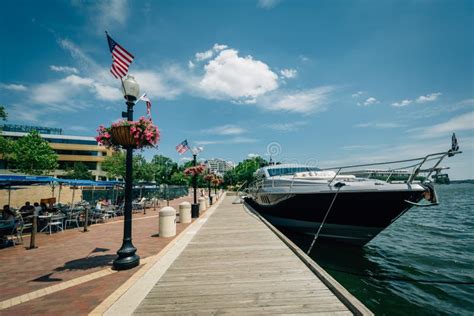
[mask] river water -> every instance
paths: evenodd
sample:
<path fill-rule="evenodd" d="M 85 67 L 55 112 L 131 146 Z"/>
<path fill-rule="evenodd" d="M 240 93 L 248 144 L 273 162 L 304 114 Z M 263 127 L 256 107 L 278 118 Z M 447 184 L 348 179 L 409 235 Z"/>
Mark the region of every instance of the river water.
<path fill-rule="evenodd" d="M 425 208 L 414 208 L 410 210 L 363 248 L 346 247 L 339 244 L 317 243 L 312 252 L 312 258 L 355 296 L 377 315 L 474 315 L 474 184 L 452 184 L 436 186 L 441 205 Z M 286 233 L 293 241 L 305 251 L 309 248 L 311 238 Z"/>

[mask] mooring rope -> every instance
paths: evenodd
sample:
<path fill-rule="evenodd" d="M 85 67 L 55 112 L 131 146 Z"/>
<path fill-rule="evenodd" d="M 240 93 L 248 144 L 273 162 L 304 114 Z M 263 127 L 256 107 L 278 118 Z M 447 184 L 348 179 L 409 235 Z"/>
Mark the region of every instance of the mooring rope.
<path fill-rule="evenodd" d="M 336 186 L 337 190 L 331 203 L 319 227 L 309 248 L 307 252 L 307 255 L 309 255 L 314 245 L 325 222 L 328 215 L 331 210 L 333 205 L 340 190 L 346 184 L 339 182 L 334 185 L 335 188 Z"/>

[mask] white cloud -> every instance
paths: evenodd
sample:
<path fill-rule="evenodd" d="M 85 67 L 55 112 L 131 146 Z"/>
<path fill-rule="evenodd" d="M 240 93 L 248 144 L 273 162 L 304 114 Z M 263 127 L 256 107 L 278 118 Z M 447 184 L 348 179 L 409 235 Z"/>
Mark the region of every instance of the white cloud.
<path fill-rule="evenodd" d="M 133 74 L 137 80 L 140 84 L 140 88 L 142 92 L 146 92 L 150 97 L 160 97 L 166 99 L 175 99 L 178 95 L 182 93 L 182 89 L 176 85 L 173 85 L 170 81 L 171 74 L 167 75 L 152 71 L 135 71 Z M 178 70 L 173 68 L 169 68 L 168 70 L 175 73 L 177 75 Z"/>
<path fill-rule="evenodd" d="M 58 39 L 58 43 L 60 47 L 69 52 L 71 56 L 76 62 L 78 67 L 82 70 L 87 74 L 94 74 L 101 73 L 97 70 L 104 68 L 99 65 L 91 58 L 83 52 L 81 48 L 71 41 L 67 39 Z M 108 73 L 107 77 L 110 77 L 110 73 Z"/>
<path fill-rule="evenodd" d="M 298 77 L 297 76 L 297 70 L 295 69 L 282 69 L 280 72 L 283 77 L 286 78 L 290 79 Z"/>
<path fill-rule="evenodd" d="M 432 126 L 413 129 L 412 132 L 416 132 L 415 138 L 434 138 L 444 136 L 448 136 L 455 132 L 470 130 L 474 130 L 474 111 L 454 117 L 443 123 L 437 124 Z"/>
<path fill-rule="evenodd" d="M 414 101 L 407 99 L 397 102 L 392 103 L 391 105 L 395 107 L 404 107 L 409 105 Z"/>
<path fill-rule="evenodd" d="M 364 150 L 376 148 L 378 146 L 372 145 L 348 145 L 350 146 L 345 146 L 341 147 L 341 149 L 346 150 Z"/>
<path fill-rule="evenodd" d="M 249 153 L 247 156 L 249 158 L 253 158 L 260 157 L 260 155 L 258 154 L 253 153 Z"/>
<path fill-rule="evenodd" d="M 121 100 L 123 99 L 123 95 L 120 89 L 116 88 L 106 85 L 104 85 L 100 83 L 94 83 L 94 85 L 97 95 L 95 96 L 99 99 L 107 101 L 116 101 Z"/>
<path fill-rule="evenodd" d="M 359 91 L 351 95 L 352 98 L 358 98 L 364 94 L 364 93 L 363 91 Z"/>
<path fill-rule="evenodd" d="M 304 114 L 307 114 L 324 111 L 329 102 L 329 97 L 335 88 L 331 86 L 324 86 L 295 92 L 275 92 L 270 95 L 259 98 L 257 104 L 265 109 L 273 111 L 286 111 Z"/>
<path fill-rule="evenodd" d="M 375 97 L 371 97 L 367 98 L 363 103 L 358 102 L 357 105 L 369 106 L 380 103 Z"/>
<path fill-rule="evenodd" d="M 253 138 L 237 136 L 229 139 L 219 140 L 201 140 L 194 142 L 198 145 L 211 145 L 220 144 L 224 145 L 231 144 L 238 144 L 253 143 L 257 142 L 257 140 Z"/>
<path fill-rule="evenodd" d="M 310 58 L 304 55 L 299 55 L 299 58 L 301 62 L 306 63 L 310 61 Z"/>
<path fill-rule="evenodd" d="M 212 55 L 214 54 L 213 50 L 209 50 L 204 52 L 199 52 L 195 54 L 195 57 L 197 61 L 202 61 L 208 59 L 209 59 L 214 56 Z"/>
<path fill-rule="evenodd" d="M 228 46 L 224 44 L 221 44 L 215 43 L 213 47 L 213 50 L 216 52 L 223 50 L 228 48 Z"/>
<path fill-rule="evenodd" d="M 70 75 L 60 81 L 76 86 L 91 86 L 94 82 L 94 80 L 90 78 L 86 78 L 75 75 Z"/>
<path fill-rule="evenodd" d="M 282 0 L 258 0 L 258 6 L 265 9 L 270 9 L 276 6 Z"/>
<path fill-rule="evenodd" d="M 290 132 L 297 131 L 303 126 L 307 124 L 308 123 L 303 121 L 299 121 L 297 122 L 293 122 L 279 123 L 269 124 L 263 125 L 266 127 L 275 130 L 285 132 Z"/>
<path fill-rule="evenodd" d="M 354 127 L 361 128 L 370 128 L 385 129 L 394 128 L 403 127 L 404 125 L 398 123 L 392 122 L 371 122 L 367 123 L 361 123 L 354 126 Z"/>
<path fill-rule="evenodd" d="M 23 123 L 27 122 L 31 124 L 40 124 L 43 126 L 54 126 L 56 122 L 51 120 L 42 118 L 44 114 L 44 109 L 39 107 L 25 104 L 13 104 L 7 107 L 7 111 L 9 114 L 9 119 Z"/>
<path fill-rule="evenodd" d="M 195 68 L 195 64 L 190 60 L 188 62 L 188 68 L 190 69 L 194 69 Z"/>
<path fill-rule="evenodd" d="M 423 103 L 436 101 L 438 98 L 438 97 L 442 95 L 442 93 L 436 92 L 437 93 L 433 93 L 423 96 L 419 96 L 416 100 L 417 103 Z"/>
<path fill-rule="evenodd" d="M 70 73 L 77 74 L 79 73 L 78 69 L 73 67 L 63 66 L 50 65 L 50 69 L 53 71 L 57 72 Z"/>
<path fill-rule="evenodd" d="M 35 103 L 50 105 L 55 105 L 58 110 L 62 107 L 66 110 L 74 111 L 82 107 L 80 102 L 78 102 L 76 98 L 87 95 L 88 96 L 92 96 L 99 100 L 112 101 L 119 100 L 122 98 L 122 94 L 119 89 L 98 82 L 90 78 L 82 77 L 75 75 L 70 75 L 62 79 L 41 84 L 35 85 L 32 89 L 30 97 L 31 101 Z"/>
<path fill-rule="evenodd" d="M 274 90 L 278 88 L 278 76 L 263 62 L 253 59 L 253 56 L 240 57 L 237 50 L 230 49 L 223 50 L 212 60 L 204 67 L 205 73 L 202 79 L 198 84 L 198 88 L 206 94 L 209 98 L 220 99 L 231 99 L 236 101 L 243 100 L 251 100 L 270 91 Z"/>
<path fill-rule="evenodd" d="M 209 59 L 213 57 L 215 53 L 217 53 L 228 48 L 228 46 L 227 45 L 215 43 L 212 48 L 212 49 L 202 52 L 199 52 L 195 54 L 195 57 L 196 61 L 201 61 Z"/>
<path fill-rule="evenodd" d="M 247 131 L 242 128 L 235 125 L 234 125 L 227 124 L 229 125 L 225 125 L 216 127 L 209 129 L 203 130 L 203 132 L 207 134 L 222 135 L 238 135 L 242 134 L 246 132 Z"/>
<path fill-rule="evenodd" d="M 26 91 L 27 89 L 27 87 L 23 85 L 19 84 L 0 84 L 0 88 L 12 91 Z"/>

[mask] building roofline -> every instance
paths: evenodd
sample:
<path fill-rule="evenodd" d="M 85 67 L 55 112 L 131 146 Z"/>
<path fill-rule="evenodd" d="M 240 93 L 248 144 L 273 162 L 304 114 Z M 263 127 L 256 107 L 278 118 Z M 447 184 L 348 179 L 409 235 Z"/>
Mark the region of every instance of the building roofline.
<path fill-rule="evenodd" d="M 80 136 L 68 135 L 48 134 L 40 134 L 41 137 L 47 139 L 57 139 L 76 140 L 96 141 L 95 137 L 90 136 Z M 4 136 L 16 136 L 21 137 L 26 135 L 29 133 L 19 132 L 3 131 L 0 133 Z"/>

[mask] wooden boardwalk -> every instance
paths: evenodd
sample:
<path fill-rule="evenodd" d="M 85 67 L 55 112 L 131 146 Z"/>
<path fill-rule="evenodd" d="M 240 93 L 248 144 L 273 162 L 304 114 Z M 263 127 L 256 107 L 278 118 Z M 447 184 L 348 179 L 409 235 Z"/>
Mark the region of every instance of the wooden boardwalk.
<path fill-rule="evenodd" d="M 243 314 L 289 314 L 304 313 L 332 315 L 351 315 L 352 313 L 296 255 L 257 217 L 240 204 L 231 204 L 235 197 L 227 197 L 201 228 L 188 245 L 154 286 L 137 308 L 134 314 L 218 314 L 222 313 Z"/>

